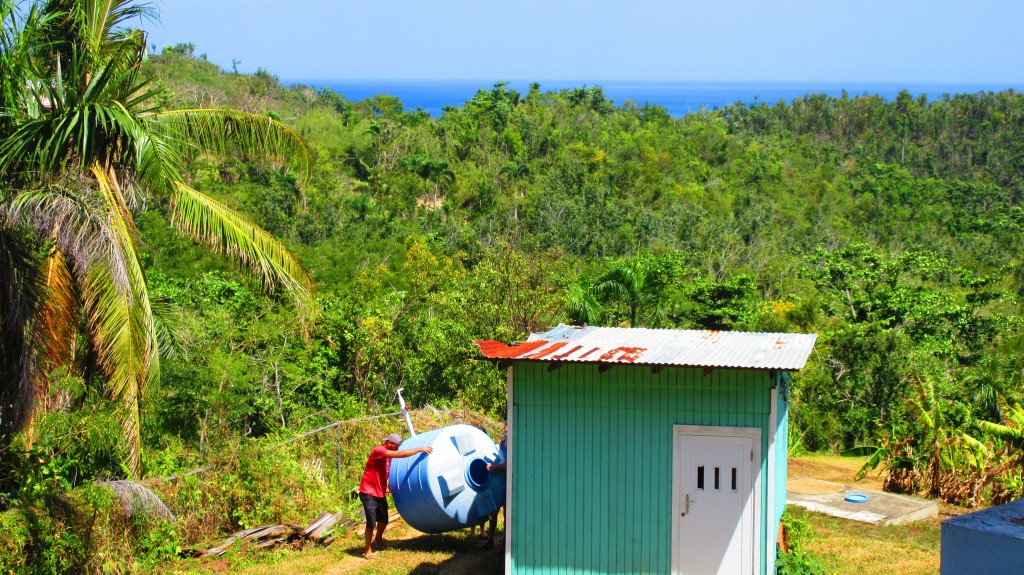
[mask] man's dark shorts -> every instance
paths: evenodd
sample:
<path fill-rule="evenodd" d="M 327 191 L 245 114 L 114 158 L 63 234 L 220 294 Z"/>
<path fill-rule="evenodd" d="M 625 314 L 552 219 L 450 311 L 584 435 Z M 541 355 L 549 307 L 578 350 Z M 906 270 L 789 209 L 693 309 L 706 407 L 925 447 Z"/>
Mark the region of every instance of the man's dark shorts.
<path fill-rule="evenodd" d="M 366 524 L 369 529 L 375 529 L 378 523 L 385 525 L 388 523 L 389 510 L 387 501 L 385 497 L 377 497 L 364 493 L 360 492 L 359 496 L 363 506 L 366 518 Z"/>

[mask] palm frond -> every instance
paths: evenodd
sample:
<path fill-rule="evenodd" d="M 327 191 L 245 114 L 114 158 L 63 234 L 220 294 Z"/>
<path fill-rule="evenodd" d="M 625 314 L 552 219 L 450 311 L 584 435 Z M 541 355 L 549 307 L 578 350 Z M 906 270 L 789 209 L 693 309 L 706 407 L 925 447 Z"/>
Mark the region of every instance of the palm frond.
<path fill-rule="evenodd" d="M 42 267 L 42 275 L 39 279 L 45 297 L 40 305 L 33 328 L 34 345 L 41 353 L 35 376 L 35 401 L 41 405 L 49 395 L 49 385 L 53 372 L 59 368 L 71 366 L 74 360 L 76 337 L 79 328 L 78 313 L 80 305 L 74 278 L 63 255 L 56 249 L 51 249 Z"/>
<path fill-rule="evenodd" d="M 157 10 L 151 3 L 132 0 L 47 0 L 43 5 L 42 13 L 53 18 L 45 31 L 45 39 L 55 53 L 49 55 L 50 59 L 65 59 L 73 51 L 86 55 L 92 63 L 101 63 L 107 61 L 112 50 L 118 49 L 125 44 L 144 45 L 145 34 L 126 25 L 131 20 L 137 18 L 155 20 Z"/>
<path fill-rule="evenodd" d="M 128 467 L 135 476 L 139 476 L 141 451 L 139 399 L 148 381 L 157 375 L 159 358 L 156 352 L 155 336 L 147 339 L 147 334 L 154 334 L 151 316 L 147 318 L 145 287 L 131 299 L 122 296 L 109 282 L 108 267 L 99 265 L 93 269 L 82 288 L 91 339 L 96 349 L 99 363 L 106 377 L 108 394 L 121 402 L 125 410 L 122 426 L 128 457 Z"/>
<path fill-rule="evenodd" d="M 180 342 L 179 332 L 175 329 L 175 325 L 167 320 L 167 316 L 171 313 L 171 307 L 165 302 L 158 301 L 151 302 L 154 313 L 153 317 L 160 357 L 168 359 L 176 358 L 180 355 L 184 355 L 184 349 Z"/>
<path fill-rule="evenodd" d="M 165 194 L 169 196 L 173 194 L 175 183 L 184 180 L 182 176 L 185 170 L 183 160 L 179 151 L 175 148 L 174 144 L 163 135 L 150 132 L 136 142 L 138 163 L 136 176 L 139 183 L 148 188 Z"/>
<path fill-rule="evenodd" d="M 79 40 L 100 57 L 114 44 L 121 42 L 136 42 L 135 36 L 140 35 L 141 31 L 122 27 L 129 21 L 138 18 L 154 19 L 155 15 L 155 8 L 147 3 L 140 3 L 135 0 L 79 0 L 75 5 L 75 18 L 80 26 L 78 34 Z"/>
<path fill-rule="evenodd" d="M 115 174 L 109 172 L 98 165 L 94 165 L 91 169 L 108 208 L 114 210 L 120 218 L 112 221 L 117 224 L 117 230 L 122 238 L 133 246 L 139 239 L 138 231 L 134 224 L 134 220 Z"/>
<path fill-rule="evenodd" d="M 227 157 L 232 150 L 247 156 L 268 159 L 279 165 L 285 165 L 291 161 L 297 171 L 300 184 L 309 181 L 312 175 L 312 153 L 307 142 L 291 128 L 266 116 L 231 109 L 184 109 L 143 114 L 144 119 L 153 123 L 153 130 L 178 143 L 182 148 L 193 148 L 196 152 L 213 154 L 219 157 Z"/>
<path fill-rule="evenodd" d="M 603 280 L 599 279 L 593 286 L 593 292 L 597 294 L 625 299 L 629 298 L 632 292 L 628 289 L 627 285 L 615 279 L 607 279 Z"/>
<path fill-rule="evenodd" d="M 291 293 L 300 309 L 307 314 L 311 311 L 312 280 L 298 260 L 275 238 L 244 216 L 207 195 L 179 182 L 171 206 L 172 224 L 183 233 L 193 239 L 210 247 L 216 252 L 224 254 L 240 262 L 259 278 L 269 293 L 283 287 Z"/>
<path fill-rule="evenodd" d="M 148 488 L 138 482 L 121 480 L 98 483 L 111 489 L 120 501 L 126 514 L 130 517 L 140 515 L 151 518 L 169 519 L 174 522 L 175 516 L 156 494 Z"/>
<path fill-rule="evenodd" d="M 107 215 L 103 199 L 95 195 L 86 182 L 70 180 L 55 185 L 21 192 L 9 201 L 0 205 L 0 222 L 10 226 L 28 226 L 41 241 L 52 240 L 60 252 L 71 262 L 76 276 L 85 277 L 96 262 L 102 260 L 109 262 L 114 274 L 111 279 L 122 294 L 129 294 L 129 278 L 122 272 L 129 267 L 124 261 L 128 257 Z"/>
<path fill-rule="evenodd" d="M 9 133 L 9 127 L 15 124 L 19 117 L 38 113 L 38 106 L 32 106 L 31 98 L 25 87 L 40 84 L 32 65 L 32 52 L 46 46 L 41 33 L 52 20 L 54 16 L 44 14 L 38 5 L 33 4 L 27 12 L 23 14 L 18 10 L 19 3 L 6 0 L 0 2 L 0 84 L 0 128 L 5 134 Z"/>
<path fill-rule="evenodd" d="M 118 57 L 93 68 L 81 54 L 73 54 L 66 70 L 59 63 L 55 80 L 29 85 L 37 106 L 46 110 L 37 116 L 23 118 L 12 133 L 0 145 L 0 170 L 30 180 L 88 167 L 94 163 L 123 166 L 133 170 L 138 163 L 136 142 L 148 136 L 147 126 L 139 119 L 137 112 L 143 109 L 155 92 L 149 88 L 149 81 L 140 77 L 138 67 L 131 65 L 138 57 L 126 49 Z"/>
<path fill-rule="evenodd" d="M 565 304 L 565 310 L 573 322 L 579 324 L 596 324 L 600 322 L 604 309 L 594 296 L 594 290 L 588 287 L 589 282 L 582 277 L 579 281 L 568 286 Z"/>
<path fill-rule="evenodd" d="M 97 352 L 99 363 L 107 378 L 108 393 L 121 401 L 126 413 L 122 421 L 128 456 L 128 467 L 136 477 L 141 471 L 140 413 L 139 400 L 147 385 L 159 377 L 159 355 L 157 337 L 145 276 L 134 247 L 133 225 L 125 219 L 115 186 L 108 174 L 96 165 L 91 169 L 102 195 L 106 199 L 108 216 L 117 241 L 126 257 L 116 262 L 102 262 L 92 268 L 83 283 L 83 294 L 91 336 Z M 129 278 L 130 291 L 126 294 L 118 290 L 110 278 L 119 274 Z M 111 263 L 124 265 L 126 269 L 116 272 L 111 269 Z"/>

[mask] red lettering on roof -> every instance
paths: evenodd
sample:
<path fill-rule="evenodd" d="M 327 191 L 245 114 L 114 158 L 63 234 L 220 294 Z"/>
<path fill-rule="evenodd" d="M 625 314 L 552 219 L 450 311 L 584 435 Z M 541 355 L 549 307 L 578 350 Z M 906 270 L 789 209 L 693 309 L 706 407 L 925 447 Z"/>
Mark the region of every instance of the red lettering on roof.
<path fill-rule="evenodd" d="M 599 357 L 600 361 L 616 360 L 615 356 L 621 354 L 617 359 L 618 361 L 631 362 L 629 363 L 635 362 L 646 349 L 647 348 L 635 347 L 617 347 L 605 353 Z"/>
<path fill-rule="evenodd" d="M 532 355 L 527 356 L 526 359 L 540 359 L 560 349 L 565 346 L 569 342 L 556 342 L 551 345 L 547 348 L 539 352 Z"/>
<path fill-rule="evenodd" d="M 582 348 L 581 344 L 576 346 L 561 354 L 554 356 L 553 359 L 563 359 L 574 353 Z"/>

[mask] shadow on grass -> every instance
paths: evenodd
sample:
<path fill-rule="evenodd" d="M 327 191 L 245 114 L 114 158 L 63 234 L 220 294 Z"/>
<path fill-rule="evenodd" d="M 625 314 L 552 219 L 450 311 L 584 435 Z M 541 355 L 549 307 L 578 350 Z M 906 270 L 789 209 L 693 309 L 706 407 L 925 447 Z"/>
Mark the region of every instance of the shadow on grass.
<path fill-rule="evenodd" d="M 449 575 L 497 575 L 504 572 L 504 557 L 501 550 L 502 538 L 500 534 L 496 537 L 496 548 L 484 550 L 484 541 L 476 537 L 471 537 L 459 532 L 438 534 L 424 534 L 413 538 L 389 541 L 389 548 L 379 552 L 378 558 L 366 562 L 368 567 L 380 559 L 381 568 L 388 564 L 388 555 L 397 552 L 405 552 L 411 554 L 435 554 L 439 552 L 452 555 L 443 561 L 424 561 L 415 565 L 407 572 L 411 575 L 430 575 L 442 573 Z M 360 544 L 346 549 L 345 553 L 359 558 L 362 554 L 363 549 Z"/>

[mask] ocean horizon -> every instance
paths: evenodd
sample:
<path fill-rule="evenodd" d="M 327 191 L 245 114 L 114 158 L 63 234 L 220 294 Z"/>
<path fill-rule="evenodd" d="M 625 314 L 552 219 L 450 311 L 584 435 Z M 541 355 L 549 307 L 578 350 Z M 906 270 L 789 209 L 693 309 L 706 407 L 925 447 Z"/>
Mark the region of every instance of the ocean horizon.
<path fill-rule="evenodd" d="M 818 82 L 695 82 L 546 80 L 538 82 L 541 92 L 556 91 L 581 87 L 601 87 L 607 97 L 617 106 L 623 106 L 628 101 L 638 105 L 651 104 L 664 107 L 672 117 L 678 118 L 703 109 L 712 110 L 739 103 L 744 105 L 761 104 L 773 105 L 780 101 L 787 102 L 811 94 L 825 94 L 833 97 L 878 96 L 891 102 L 904 88 L 916 98 L 923 94 L 931 101 L 958 94 L 985 92 L 998 92 L 1010 89 L 1020 91 L 1024 84 L 965 83 Z M 438 118 L 448 106 L 462 107 L 479 90 L 490 90 L 498 80 L 341 80 L 319 79 L 282 79 L 281 83 L 286 86 L 303 85 L 318 89 L 327 88 L 351 101 L 360 101 L 381 94 L 399 97 L 406 111 L 421 109 Z M 510 88 L 525 94 L 533 81 L 513 80 L 508 82 Z"/>

